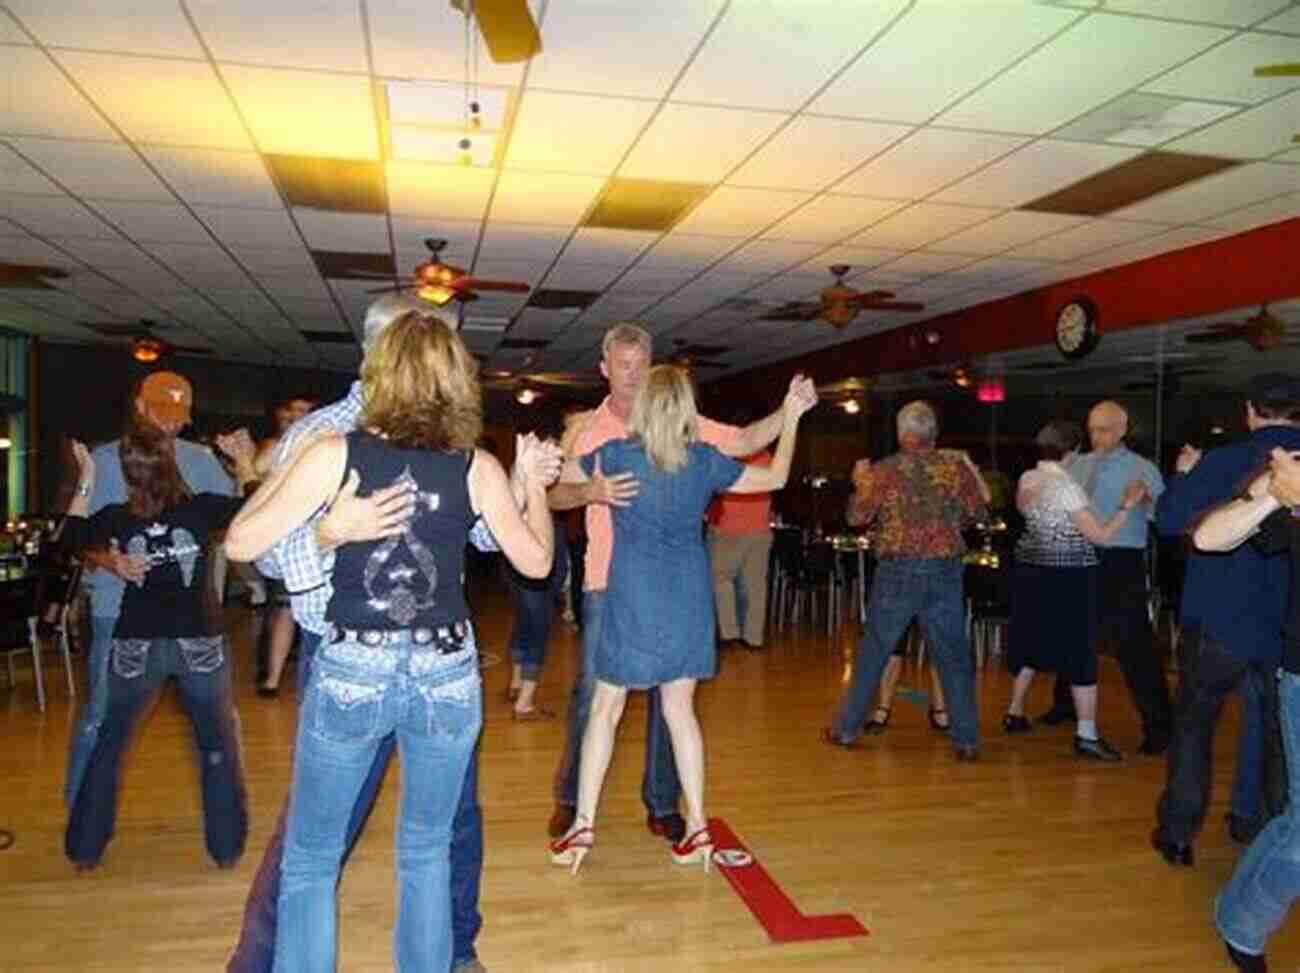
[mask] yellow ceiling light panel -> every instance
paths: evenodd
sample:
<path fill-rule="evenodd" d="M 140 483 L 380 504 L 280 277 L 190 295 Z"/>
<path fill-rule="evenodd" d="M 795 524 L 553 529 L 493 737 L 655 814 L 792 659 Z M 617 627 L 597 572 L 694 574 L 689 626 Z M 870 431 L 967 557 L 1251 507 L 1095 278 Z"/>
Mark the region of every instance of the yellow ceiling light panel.
<path fill-rule="evenodd" d="M 389 158 L 399 161 L 491 167 L 499 167 L 515 110 L 516 100 L 512 89 L 483 86 L 468 90 L 464 83 L 389 81 L 384 84 L 384 124 Z"/>
<path fill-rule="evenodd" d="M 634 179 L 611 179 L 602 195 L 583 225 L 589 227 L 642 231 L 666 231 L 678 222 L 712 191 L 713 186 L 705 184 Z"/>
<path fill-rule="evenodd" d="M 281 155 L 377 160 L 380 156 L 378 130 L 370 80 L 364 77 L 228 65 L 222 65 L 221 69 L 261 151 Z"/>

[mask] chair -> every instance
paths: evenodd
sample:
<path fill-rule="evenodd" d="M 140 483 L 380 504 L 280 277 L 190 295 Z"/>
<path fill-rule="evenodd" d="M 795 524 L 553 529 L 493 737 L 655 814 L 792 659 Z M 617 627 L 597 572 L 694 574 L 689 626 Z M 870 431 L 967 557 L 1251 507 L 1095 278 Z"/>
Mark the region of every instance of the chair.
<path fill-rule="evenodd" d="M 775 531 L 773 545 L 772 596 L 769 601 L 770 614 L 774 616 L 774 628 L 783 628 L 787 622 L 802 618 L 806 609 L 815 619 L 818 598 L 824 595 L 827 635 L 832 636 L 839 619 L 839 591 L 837 554 L 830 542 L 820 542 L 804 545 L 798 531 Z"/>
<path fill-rule="evenodd" d="M 30 654 L 39 711 L 44 712 L 46 708 L 46 697 L 41 656 L 45 649 L 37 630 L 40 607 L 40 589 L 36 577 L 32 576 L 16 581 L 11 581 L 0 586 L 0 627 L 0 652 L 6 657 L 8 684 L 11 689 L 17 684 L 15 662 L 17 657 Z M 62 655 L 70 698 L 76 695 L 68 629 L 71 603 L 70 597 L 63 605 L 57 629 L 57 644 Z M 76 591 L 80 573 L 78 569 L 68 590 Z"/>
<path fill-rule="evenodd" d="M 964 575 L 967 600 L 968 628 L 977 666 L 982 667 L 990 655 L 999 656 L 1003 653 L 1005 629 L 1009 626 L 1012 590 L 1011 565 L 1012 558 L 1003 553 L 996 567 L 968 565 Z"/>

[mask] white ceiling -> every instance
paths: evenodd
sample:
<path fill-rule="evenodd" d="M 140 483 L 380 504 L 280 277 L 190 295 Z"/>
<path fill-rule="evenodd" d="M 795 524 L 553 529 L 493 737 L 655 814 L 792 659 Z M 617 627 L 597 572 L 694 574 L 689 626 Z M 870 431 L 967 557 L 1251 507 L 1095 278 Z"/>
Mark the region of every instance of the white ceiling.
<path fill-rule="evenodd" d="M 463 18 L 440 0 L 8 0 L 0 5 L 0 261 L 52 264 L 72 271 L 54 290 L 0 290 L 0 324 L 60 340 L 96 340 L 79 322 L 155 319 L 173 324 L 172 338 L 231 358 L 350 369 L 358 360 L 355 346 L 310 344 L 300 332 L 354 330 L 368 286 L 321 278 L 307 248 L 392 253 L 405 271 L 425 256 L 420 240 L 436 235 L 480 275 L 516 277 L 538 287 L 605 291 L 584 314 L 523 310 L 525 298 L 495 295 L 468 308 L 471 316 L 514 318 L 507 337 L 550 340 L 526 366 L 546 373 L 591 370 L 605 325 L 631 316 L 646 321 L 666 352 L 674 339 L 726 346 L 720 376 L 915 321 L 910 314 L 865 314 L 849 328 L 753 321 L 756 307 L 815 296 L 831 262 L 851 263 L 857 284 L 890 289 L 938 314 L 1300 215 L 1300 86 L 1295 78 L 1254 79 L 1257 64 L 1300 59 L 1300 4 L 1278 0 L 1130 0 L 1037 2 L 933 0 L 551 0 L 534 3 L 545 48 L 529 65 L 494 65 L 480 53 L 479 83 L 506 88 L 514 117 L 494 166 L 431 165 L 387 159 L 380 110 L 389 80 L 463 81 Z M 1016 207 L 1156 147 L 1244 160 L 1242 165 L 1098 219 L 1018 211 Z M 384 161 L 388 211 L 378 216 L 288 207 L 261 153 Z M 709 183 L 711 193 L 667 235 L 581 228 L 581 222 L 610 176 Z M 1109 110 L 1159 102 L 1195 102 L 1201 127 L 1104 142 Z M 520 368 L 525 354 L 498 348 L 500 333 L 466 333 L 493 367 Z"/>

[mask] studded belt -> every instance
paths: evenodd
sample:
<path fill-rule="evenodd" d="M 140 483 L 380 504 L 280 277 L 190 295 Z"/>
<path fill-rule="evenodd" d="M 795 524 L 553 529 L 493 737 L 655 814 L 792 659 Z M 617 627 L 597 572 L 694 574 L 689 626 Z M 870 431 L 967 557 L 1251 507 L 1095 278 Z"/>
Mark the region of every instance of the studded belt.
<path fill-rule="evenodd" d="M 335 628 L 332 642 L 350 641 L 369 646 L 395 645 L 409 642 L 418 645 L 438 644 L 438 652 L 449 653 L 461 651 L 470 633 L 469 622 L 460 621 L 450 625 L 394 630 L 359 630 Z"/>

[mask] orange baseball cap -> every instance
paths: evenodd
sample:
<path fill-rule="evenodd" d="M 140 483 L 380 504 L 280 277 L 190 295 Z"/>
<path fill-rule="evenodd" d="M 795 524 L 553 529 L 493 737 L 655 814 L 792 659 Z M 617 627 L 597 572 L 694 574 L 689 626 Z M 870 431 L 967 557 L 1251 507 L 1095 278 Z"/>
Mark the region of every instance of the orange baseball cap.
<path fill-rule="evenodd" d="M 190 382 L 179 374 L 168 371 L 158 371 L 147 376 L 140 387 L 139 399 L 156 418 L 165 421 L 179 421 L 187 425 L 192 419 L 193 391 Z"/>

